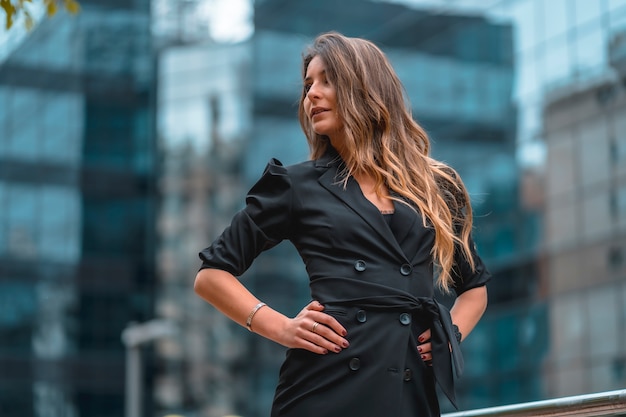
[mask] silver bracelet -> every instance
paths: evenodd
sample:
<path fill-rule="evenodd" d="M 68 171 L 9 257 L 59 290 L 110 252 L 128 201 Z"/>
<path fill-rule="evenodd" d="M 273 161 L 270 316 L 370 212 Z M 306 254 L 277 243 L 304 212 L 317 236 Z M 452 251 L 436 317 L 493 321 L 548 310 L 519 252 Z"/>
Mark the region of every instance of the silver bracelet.
<path fill-rule="evenodd" d="M 246 326 L 248 330 L 252 332 L 251 323 L 252 325 L 252 320 L 257 311 L 264 306 L 266 306 L 266 303 L 262 302 L 260 302 L 253 308 L 247 318 L 246 322 Z"/>

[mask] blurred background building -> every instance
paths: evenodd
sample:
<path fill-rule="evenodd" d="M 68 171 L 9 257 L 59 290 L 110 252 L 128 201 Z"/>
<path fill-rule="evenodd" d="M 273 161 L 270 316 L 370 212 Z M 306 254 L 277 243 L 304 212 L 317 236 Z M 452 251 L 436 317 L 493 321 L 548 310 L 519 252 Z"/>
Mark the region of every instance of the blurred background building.
<path fill-rule="evenodd" d="M 150 1 L 104 3 L 81 0 L 82 12 L 74 18 L 62 13 L 53 20 L 43 20 L 0 64 L 0 364 L 0 416 L 123 416 L 125 357 L 120 335 L 127 323 L 154 318 L 155 272 L 156 161 L 155 130 L 155 61 L 151 46 Z M 153 378 L 150 366 L 146 366 L 145 385 L 150 393 Z"/>
<path fill-rule="evenodd" d="M 407 90 L 416 118 L 432 136 L 434 156 L 453 165 L 462 175 L 473 198 L 477 246 L 495 276 L 489 287 L 490 305 L 483 320 L 463 345 L 467 368 L 458 390 L 462 410 L 623 388 L 626 383 L 626 37 L 626 0 L 430 0 L 293 2 L 286 0 L 155 0 L 102 2 L 81 0 L 81 14 L 44 20 L 23 38 L 8 33 L 0 47 L 0 416 L 121 416 L 124 408 L 124 346 L 119 336 L 128 323 L 161 318 L 177 324 L 178 335 L 145 346 L 142 408 L 151 416 L 219 417 L 230 414 L 254 417 L 268 414 L 284 349 L 233 324 L 192 294 L 192 284 L 199 262 L 196 253 L 211 242 L 227 224 L 271 156 L 289 164 L 308 158 L 308 148 L 295 116 L 301 87 L 301 53 L 314 36 L 329 29 L 374 40 L 388 54 Z M 260 298 L 291 316 L 309 301 L 305 270 L 290 244 L 283 244 L 262 255 L 242 279 Z"/>
<path fill-rule="evenodd" d="M 160 370 L 155 393 L 158 400 L 164 406 L 187 410 L 199 407 L 205 415 L 222 416 L 237 408 L 249 392 L 248 373 L 232 371 L 248 360 L 247 335 L 234 327 L 226 318 L 212 310 L 193 292 L 193 280 L 199 266 L 198 252 L 229 223 L 233 214 L 243 203 L 246 185 L 242 178 L 242 159 L 251 130 L 250 69 L 250 44 L 222 45 L 210 42 L 165 48 L 159 56 L 159 142 L 162 162 L 159 185 L 161 200 L 158 222 L 160 240 L 157 263 L 160 282 L 157 298 L 157 315 L 180 324 L 181 338 L 165 339 L 156 344 L 163 361 L 158 364 Z"/>
<path fill-rule="evenodd" d="M 595 71 L 577 82 L 565 82 L 550 90 L 545 97 L 543 116 L 544 136 L 547 152 L 544 244 L 546 282 L 550 297 L 548 324 L 550 331 L 550 342 L 544 369 L 545 384 L 552 396 L 560 396 L 570 392 L 586 392 L 622 386 L 626 378 L 626 338 L 624 334 L 626 310 L 626 290 L 624 275 L 626 271 L 626 242 L 624 234 L 626 223 L 626 76 L 625 31 L 622 27 L 607 39 L 604 60 L 608 66 L 605 71 Z"/>

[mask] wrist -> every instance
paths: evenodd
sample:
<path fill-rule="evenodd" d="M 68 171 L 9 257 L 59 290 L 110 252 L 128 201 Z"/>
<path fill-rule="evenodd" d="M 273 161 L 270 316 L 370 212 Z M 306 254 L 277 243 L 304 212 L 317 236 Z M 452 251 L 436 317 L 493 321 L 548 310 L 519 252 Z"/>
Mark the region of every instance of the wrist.
<path fill-rule="evenodd" d="M 266 303 L 262 302 L 259 302 L 255 307 L 254 306 L 247 317 L 245 324 L 246 328 L 250 331 L 253 332 L 252 326 L 253 320 L 257 312 L 262 308 L 266 306 Z"/>
<path fill-rule="evenodd" d="M 259 308 L 253 317 L 251 324 L 252 332 L 283 346 L 289 347 L 285 339 L 285 335 L 288 334 L 288 331 L 290 319 L 282 314 L 274 310 L 269 306 L 264 306 Z"/>

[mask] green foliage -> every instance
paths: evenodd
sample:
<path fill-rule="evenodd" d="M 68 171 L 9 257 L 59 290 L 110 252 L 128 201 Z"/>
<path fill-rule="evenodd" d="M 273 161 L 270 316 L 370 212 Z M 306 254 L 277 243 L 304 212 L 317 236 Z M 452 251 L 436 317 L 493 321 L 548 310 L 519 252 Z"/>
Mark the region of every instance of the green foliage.
<path fill-rule="evenodd" d="M 15 20 L 20 14 L 24 14 L 24 20 L 26 28 L 29 30 L 34 26 L 34 20 L 29 10 L 27 4 L 32 2 L 32 0 L 0 0 L 0 8 L 4 10 L 6 16 L 5 23 L 6 31 L 12 27 Z M 63 7 L 68 13 L 75 14 L 80 11 L 80 3 L 76 0 L 43 0 L 44 6 L 48 17 L 55 15 L 60 7 Z"/>

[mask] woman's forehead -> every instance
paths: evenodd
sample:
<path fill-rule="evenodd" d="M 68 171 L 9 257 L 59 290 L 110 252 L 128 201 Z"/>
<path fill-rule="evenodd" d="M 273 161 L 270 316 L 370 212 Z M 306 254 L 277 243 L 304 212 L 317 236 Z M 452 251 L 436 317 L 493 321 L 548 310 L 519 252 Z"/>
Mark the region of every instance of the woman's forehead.
<path fill-rule="evenodd" d="M 321 72 L 326 70 L 326 65 L 324 61 L 319 55 L 314 55 L 310 60 L 307 66 L 307 74 L 310 72 Z"/>

